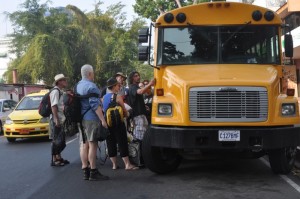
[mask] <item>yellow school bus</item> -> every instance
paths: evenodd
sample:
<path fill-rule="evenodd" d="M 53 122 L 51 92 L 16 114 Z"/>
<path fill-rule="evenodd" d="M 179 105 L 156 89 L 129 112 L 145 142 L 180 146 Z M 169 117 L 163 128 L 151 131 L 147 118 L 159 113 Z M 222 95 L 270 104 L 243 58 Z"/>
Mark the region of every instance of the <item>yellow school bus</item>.
<path fill-rule="evenodd" d="M 226 2 L 212 2 L 188 6 L 173 10 L 159 17 L 149 28 L 144 28 L 139 31 L 139 60 L 144 61 L 149 60 L 150 54 L 151 32 L 155 32 L 152 38 L 154 45 L 153 58 L 154 76 L 156 80 L 152 109 L 151 124 L 143 139 L 142 153 L 146 166 L 152 171 L 158 173 L 166 173 L 176 170 L 180 164 L 182 158 L 195 159 L 209 157 L 245 157 L 258 158 L 268 154 L 271 167 L 274 173 L 286 174 L 290 172 L 295 160 L 296 146 L 300 143 L 299 114 L 298 102 L 293 89 L 289 89 L 284 93 L 282 87 L 283 72 L 282 66 L 283 62 L 282 49 L 284 44 L 284 57 L 292 57 L 293 51 L 292 39 L 287 26 L 283 24 L 279 16 L 271 10 L 249 4 Z"/>

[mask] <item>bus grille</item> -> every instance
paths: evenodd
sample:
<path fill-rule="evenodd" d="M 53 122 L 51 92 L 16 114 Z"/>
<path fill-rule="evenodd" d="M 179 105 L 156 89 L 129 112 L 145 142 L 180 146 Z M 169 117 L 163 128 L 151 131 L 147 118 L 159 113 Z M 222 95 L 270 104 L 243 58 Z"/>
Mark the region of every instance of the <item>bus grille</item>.
<path fill-rule="evenodd" d="M 190 120 L 196 122 L 251 122 L 266 121 L 268 116 L 268 100 L 267 89 L 263 87 L 233 87 L 199 87 L 191 88 L 189 94 L 189 110 Z"/>

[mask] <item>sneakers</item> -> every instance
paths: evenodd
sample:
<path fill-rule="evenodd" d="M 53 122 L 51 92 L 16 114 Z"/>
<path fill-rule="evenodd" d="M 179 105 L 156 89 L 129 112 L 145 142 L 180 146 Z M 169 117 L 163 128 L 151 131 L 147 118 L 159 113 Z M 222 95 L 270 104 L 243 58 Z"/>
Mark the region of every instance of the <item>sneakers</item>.
<path fill-rule="evenodd" d="M 81 170 L 83 170 L 83 179 L 85 180 L 89 180 L 90 174 L 90 170 L 88 167 Z"/>
<path fill-rule="evenodd" d="M 99 169 L 91 169 L 89 175 L 90 173 L 89 178 L 89 180 L 92 181 L 105 180 L 109 180 L 109 177 L 107 176 L 102 175 L 98 170 Z"/>

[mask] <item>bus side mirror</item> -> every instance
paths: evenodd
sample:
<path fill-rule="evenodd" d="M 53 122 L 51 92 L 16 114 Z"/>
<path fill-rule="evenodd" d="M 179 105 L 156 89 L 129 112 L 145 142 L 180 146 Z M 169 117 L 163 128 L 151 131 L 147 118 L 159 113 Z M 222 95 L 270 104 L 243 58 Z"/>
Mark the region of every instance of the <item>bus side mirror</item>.
<path fill-rule="evenodd" d="M 144 43 L 148 42 L 149 30 L 149 28 L 143 28 L 139 30 L 138 33 L 139 38 L 137 39 L 139 39 L 139 43 Z"/>
<path fill-rule="evenodd" d="M 284 43 L 285 53 L 285 57 L 293 57 L 293 40 L 292 36 L 293 35 L 287 34 L 285 35 L 284 36 Z"/>
<path fill-rule="evenodd" d="M 141 61 L 147 61 L 149 56 L 149 47 L 147 46 L 139 46 L 138 49 L 138 60 Z"/>

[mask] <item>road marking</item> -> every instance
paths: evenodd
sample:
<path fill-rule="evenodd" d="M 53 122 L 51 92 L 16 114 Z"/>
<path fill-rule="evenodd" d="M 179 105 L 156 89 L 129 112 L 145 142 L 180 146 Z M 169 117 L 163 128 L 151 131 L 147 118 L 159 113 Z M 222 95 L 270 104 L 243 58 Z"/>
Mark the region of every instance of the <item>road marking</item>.
<path fill-rule="evenodd" d="M 295 189 L 296 191 L 300 193 L 300 186 L 298 185 L 293 181 L 285 175 L 279 175 L 282 179 Z M 266 166 L 270 168 L 270 166 L 268 162 L 268 160 L 267 162 L 264 158 L 260 158 L 260 159 Z"/>
<path fill-rule="evenodd" d="M 73 139 L 68 141 L 69 142 L 66 142 L 67 145 L 71 143 L 77 139 L 79 138 L 77 137 Z"/>
<path fill-rule="evenodd" d="M 285 175 L 279 175 L 279 176 L 294 188 L 300 193 L 300 186 L 298 185 L 293 181 Z"/>

